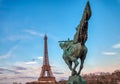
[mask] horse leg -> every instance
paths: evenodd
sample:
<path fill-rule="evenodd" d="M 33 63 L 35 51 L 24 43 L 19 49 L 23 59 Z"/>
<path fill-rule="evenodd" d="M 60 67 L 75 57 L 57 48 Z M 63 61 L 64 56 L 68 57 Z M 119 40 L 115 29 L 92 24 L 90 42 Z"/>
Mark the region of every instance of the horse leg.
<path fill-rule="evenodd" d="M 85 47 L 84 47 L 83 51 L 83 55 L 82 53 L 80 60 L 81 58 L 81 63 L 80 68 L 78 74 L 79 75 L 80 74 L 83 67 L 83 64 L 86 57 L 87 52 L 87 48 Z"/>
<path fill-rule="evenodd" d="M 73 69 L 75 70 L 79 63 L 77 60 L 73 62 L 75 63 L 75 65 Z"/>
<path fill-rule="evenodd" d="M 72 61 L 69 60 L 68 56 L 64 55 L 63 54 L 63 58 L 65 62 L 68 66 L 71 71 L 72 71 Z"/>
<path fill-rule="evenodd" d="M 85 55 L 80 58 L 81 62 L 80 68 L 78 72 L 78 76 L 81 72 L 81 71 L 83 68 L 84 61 L 86 57 L 86 55 Z"/>
<path fill-rule="evenodd" d="M 78 74 L 80 74 L 83 67 L 84 59 L 80 58 L 81 59 L 81 63 L 80 68 L 78 72 Z"/>
<path fill-rule="evenodd" d="M 72 75 L 73 75 L 77 74 L 76 69 L 77 65 L 78 67 L 79 62 L 77 60 L 75 61 L 74 62 L 75 65 L 72 71 Z"/>
<path fill-rule="evenodd" d="M 72 71 L 72 61 L 70 61 L 66 59 L 65 60 L 65 61 L 71 71 Z"/>
<path fill-rule="evenodd" d="M 68 61 L 68 66 L 71 71 L 72 71 L 72 61 Z"/>

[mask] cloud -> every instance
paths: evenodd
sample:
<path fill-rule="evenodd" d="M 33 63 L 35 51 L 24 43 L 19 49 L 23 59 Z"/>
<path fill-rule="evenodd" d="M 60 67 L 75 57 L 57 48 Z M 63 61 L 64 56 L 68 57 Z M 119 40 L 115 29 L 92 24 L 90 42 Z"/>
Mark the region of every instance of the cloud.
<path fill-rule="evenodd" d="M 4 38 L 0 39 L 0 42 L 4 43 L 5 42 L 12 41 L 10 42 L 15 42 L 15 41 L 19 42 L 23 40 L 31 40 L 31 36 L 24 34 L 20 35 L 11 35 L 7 36 Z"/>
<path fill-rule="evenodd" d="M 42 59 L 44 58 L 40 56 L 39 58 L 38 56 L 38 59 Z"/>
<path fill-rule="evenodd" d="M 120 48 L 120 43 L 116 44 L 111 47 L 118 49 L 116 48 Z"/>
<path fill-rule="evenodd" d="M 10 57 L 11 57 L 14 51 L 18 46 L 16 46 L 18 45 L 14 46 L 10 49 L 9 50 L 9 51 L 2 55 L 0 55 L 0 60 L 9 58 Z"/>
<path fill-rule="evenodd" d="M 3 74 L 1 71 L 0 74 Z"/>
<path fill-rule="evenodd" d="M 2 68 L 0 68 L 0 72 L 3 73 L 10 73 L 11 72 L 15 74 L 20 74 L 20 72 L 18 72 L 15 70 L 8 69 Z"/>
<path fill-rule="evenodd" d="M 112 52 L 108 51 L 109 52 L 102 52 L 102 54 L 109 56 L 113 56 L 117 54 L 116 52 Z"/>
<path fill-rule="evenodd" d="M 27 70 L 27 68 L 19 66 L 12 66 L 13 69 L 18 70 Z"/>
<path fill-rule="evenodd" d="M 60 81 L 68 80 L 68 77 L 60 77 L 59 80 Z"/>
<path fill-rule="evenodd" d="M 39 33 L 34 30 L 27 30 L 29 29 L 26 30 L 24 31 L 32 35 L 43 37 L 44 35 L 44 33 Z"/>
<path fill-rule="evenodd" d="M 38 56 L 40 57 L 34 58 L 33 57 L 32 61 L 43 61 L 43 56 Z"/>
<path fill-rule="evenodd" d="M 24 31 L 30 34 L 35 36 L 44 37 L 45 33 L 41 33 L 34 30 L 31 30 L 28 29 L 24 30 Z M 50 38 L 54 40 L 54 41 L 58 41 L 59 39 L 59 37 L 50 33 L 47 33 L 48 38 Z"/>
<path fill-rule="evenodd" d="M 23 69 L 24 71 L 25 67 L 23 67 L 22 65 L 33 65 L 33 64 L 36 64 L 37 65 L 40 59 L 42 61 L 43 60 L 43 57 L 41 56 L 32 59 L 28 61 L 24 61 L 24 62 L 16 62 L 16 65 L 12 67 L 16 68 L 16 69 Z M 19 66 L 22 66 L 22 67 L 19 67 Z M 17 67 L 18 66 L 18 67 Z"/>
<path fill-rule="evenodd" d="M 36 58 L 35 58 L 30 61 L 24 62 L 24 64 L 29 65 L 38 64 L 38 61 L 41 60 L 42 62 L 43 58 L 44 57 L 40 56 Z"/>
<path fill-rule="evenodd" d="M 12 65 L 6 68 L 0 68 L 0 70 L 4 70 L 2 71 L 0 71 L 1 74 L 0 74 L 1 78 L 0 76 L 1 81 L 7 84 L 11 84 L 12 81 L 13 82 L 22 82 L 24 84 L 26 82 L 34 81 L 38 79 L 36 78 L 38 78 L 40 73 L 41 73 L 41 66 L 38 62 L 38 60 L 42 60 L 43 58 L 43 56 L 38 56 L 32 60 L 24 61 L 20 62 L 16 62 Z M 54 76 L 55 76 L 57 81 L 63 79 L 61 80 L 66 79 L 67 79 L 68 72 L 64 73 L 64 71 L 61 67 L 59 70 L 59 67 L 53 66 L 51 68 Z M 6 70 L 9 69 L 8 71 Z M 10 83 L 6 83 L 9 82 L 10 82 Z M 6 76 L 6 80 L 5 78 Z M 8 73 L 9 72 L 11 73 Z"/>
<path fill-rule="evenodd" d="M 56 74 L 65 74 L 63 72 L 59 72 L 56 71 L 52 73 Z"/>
<path fill-rule="evenodd" d="M 3 59 L 4 59 L 8 58 L 12 56 L 12 51 L 8 51 L 8 52 L 2 55 L 0 55 L 0 60 Z"/>
<path fill-rule="evenodd" d="M 35 61 L 29 61 L 27 62 L 24 63 L 28 65 L 33 64 L 37 64 L 37 62 Z"/>
<path fill-rule="evenodd" d="M 2 82 L 4 82 L 6 84 L 11 84 L 12 81 L 13 82 L 22 82 L 24 84 L 26 82 L 34 81 L 38 79 L 36 78 L 38 78 L 40 73 L 41 73 L 41 66 L 36 64 L 34 66 L 28 63 L 29 64 L 24 64 L 28 62 L 20 62 L 18 63 L 19 62 L 15 63 L 10 67 L 9 66 L 9 70 L 16 71 L 20 73 L 21 74 L 15 74 L 14 72 L 6 73 L 8 72 L 4 69 L 6 68 L 0 68 L 0 70 L 4 70 L 2 71 L 0 71 L 1 72 L 4 74 L 0 74 L 1 75 L 2 75 L 0 78 Z M 63 69 L 59 69 L 59 67 L 53 66 L 51 68 L 54 75 L 55 76 L 57 81 L 60 80 L 64 80 L 68 78 L 68 72 L 62 73 L 64 72 Z M 35 62 L 33 61 L 27 61 L 30 62 Z M 41 59 L 41 57 L 36 57 L 39 58 Z M 10 83 L 6 83 L 6 82 L 10 82 Z"/>
<path fill-rule="evenodd" d="M 41 56 L 36 59 L 40 60 L 43 60 L 43 57 Z"/>
<path fill-rule="evenodd" d="M 22 76 L 24 77 L 19 77 L 17 78 L 28 79 L 37 79 L 37 77 L 33 77 L 27 76 Z"/>
<path fill-rule="evenodd" d="M 9 77 L 10 78 L 6 77 L 1 77 L 0 80 L 0 84 L 11 84 L 15 83 L 16 84 L 21 84 L 19 83 L 24 84 L 26 84 L 26 82 L 29 82 L 37 80 L 37 77 L 31 76 L 14 76 L 16 75 Z"/>

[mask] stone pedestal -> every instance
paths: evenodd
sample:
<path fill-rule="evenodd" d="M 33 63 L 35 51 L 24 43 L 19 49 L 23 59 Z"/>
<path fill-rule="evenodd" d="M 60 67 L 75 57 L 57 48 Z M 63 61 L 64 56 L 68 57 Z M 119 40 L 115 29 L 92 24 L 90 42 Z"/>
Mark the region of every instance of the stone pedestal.
<path fill-rule="evenodd" d="M 73 75 L 75 76 L 70 76 L 68 82 L 67 80 L 67 84 L 86 84 L 86 82 L 82 77 L 78 75 Z"/>

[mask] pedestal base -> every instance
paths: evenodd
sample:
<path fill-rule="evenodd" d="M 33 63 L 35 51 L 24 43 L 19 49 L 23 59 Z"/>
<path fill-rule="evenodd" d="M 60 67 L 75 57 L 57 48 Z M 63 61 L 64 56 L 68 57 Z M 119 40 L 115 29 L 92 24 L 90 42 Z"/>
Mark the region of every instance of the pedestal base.
<path fill-rule="evenodd" d="M 67 84 L 86 84 L 86 82 L 82 77 L 78 75 L 73 75 L 75 76 L 70 76 L 68 82 L 67 80 Z"/>

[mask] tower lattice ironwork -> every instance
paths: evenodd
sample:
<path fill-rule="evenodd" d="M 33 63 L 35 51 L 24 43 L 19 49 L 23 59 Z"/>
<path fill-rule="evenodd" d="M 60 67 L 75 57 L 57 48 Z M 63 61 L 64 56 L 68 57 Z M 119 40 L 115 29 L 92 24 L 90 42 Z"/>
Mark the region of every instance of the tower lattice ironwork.
<path fill-rule="evenodd" d="M 53 75 L 50 64 L 49 65 L 48 51 L 47 41 L 47 37 L 45 34 L 44 39 L 44 53 L 43 64 L 42 69 L 40 75 L 40 77 L 38 79 L 39 82 L 44 83 L 48 83 L 49 82 L 51 84 L 55 84 L 55 77 Z"/>

